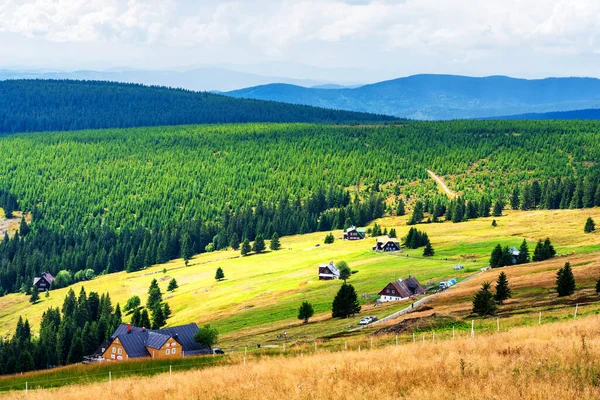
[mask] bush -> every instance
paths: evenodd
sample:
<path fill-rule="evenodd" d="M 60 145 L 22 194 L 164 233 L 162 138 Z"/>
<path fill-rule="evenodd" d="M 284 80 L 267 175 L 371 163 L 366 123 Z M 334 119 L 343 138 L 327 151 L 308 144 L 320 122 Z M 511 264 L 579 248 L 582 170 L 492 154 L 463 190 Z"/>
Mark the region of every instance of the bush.
<path fill-rule="evenodd" d="M 202 327 L 200 327 L 194 338 L 197 343 L 200 343 L 205 345 L 211 347 L 218 342 L 218 331 L 209 324 L 207 324 Z"/>
<path fill-rule="evenodd" d="M 311 304 L 306 301 L 304 301 L 301 305 L 298 312 L 298 318 L 299 320 L 303 320 L 305 324 L 308 323 L 309 318 L 311 318 L 314 314 L 314 310 Z"/>
<path fill-rule="evenodd" d="M 133 311 L 141 305 L 141 300 L 139 296 L 135 295 L 130 298 L 127 301 L 123 309 L 126 312 Z"/>
<path fill-rule="evenodd" d="M 56 276 L 54 281 L 52 285 L 54 289 L 55 288 L 63 288 L 68 286 L 72 284 L 73 282 L 73 278 L 71 272 L 66 270 L 61 270 Z"/>

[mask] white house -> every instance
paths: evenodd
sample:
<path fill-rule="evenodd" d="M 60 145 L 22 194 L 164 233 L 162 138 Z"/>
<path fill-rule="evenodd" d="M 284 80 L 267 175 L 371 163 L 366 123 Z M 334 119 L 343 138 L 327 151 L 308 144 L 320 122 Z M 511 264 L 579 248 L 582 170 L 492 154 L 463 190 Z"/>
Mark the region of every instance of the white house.
<path fill-rule="evenodd" d="M 329 264 L 323 264 L 319 265 L 319 280 L 328 280 L 339 279 L 340 273 L 338 269 L 337 269 L 334 264 L 332 260 Z"/>

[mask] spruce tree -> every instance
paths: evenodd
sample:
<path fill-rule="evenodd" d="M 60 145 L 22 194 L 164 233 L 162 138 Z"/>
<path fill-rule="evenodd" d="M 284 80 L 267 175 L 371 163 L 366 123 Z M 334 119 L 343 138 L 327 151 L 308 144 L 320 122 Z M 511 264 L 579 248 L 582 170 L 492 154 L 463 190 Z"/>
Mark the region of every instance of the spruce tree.
<path fill-rule="evenodd" d="M 148 309 L 154 312 L 160 305 L 162 301 L 162 294 L 156 279 L 153 279 L 150 285 L 148 292 L 148 297 L 146 305 Z"/>
<path fill-rule="evenodd" d="M 326 236 L 324 242 L 326 244 L 330 244 L 334 243 L 335 239 L 333 234 L 331 232 L 327 235 Z"/>
<path fill-rule="evenodd" d="M 165 318 L 166 319 L 167 319 L 171 316 L 172 312 L 170 307 L 168 303 L 164 302 L 166 303 L 163 303 L 163 314 Z"/>
<path fill-rule="evenodd" d="M 564 267 L 560 269 L 557 273 L 556 283 L 556 287 L 559 297 L 568 296 L 574 293 L 576 286 L 575 278 L 572 272 L 571 266 L 569 262 L 566 262 Z"/>
<path fill-rule="evenodd" d="M 166 324 L 166 319 L 163 312 L 163 308 L 161 307 L 157 307 L 152 313 L 152 329 L 158 330 L 159 329 Z"/>
<path fill-rule="evenodd" d="M 508 280 L 505 273 L 501 272 L 497 280 L 496 285 L 496 290 L 495 299 L 499 304 L 503 304 L 504 300 L 505 300 L 511 297 L 511 291 Z"/>
<path fill-rule="evenodd" d="M 142 326 L 141 319 L 141 311 L 139 308 L 135 308 L 132 315 L 130 323 L 135 326 Z"/>
<path fill-rule="evenodd" d="M 399 216 L 404 216 L 405 214 L 405 204 L 403 200 L 401 198 L 398 202 L 398 204 L 396 210 L 396 215 Z"/>
<path fill-rule="evenodd" d="M 483 282 L 481 288 L 475 295 L 473 301 L 473 306 L 472 311 L 477 314 L 481 316 L 488 315 L 492 315 L 497 311 L 497 306 L 493 295 L 490 291 L 491 286 L 489 282 Z"/>
<path fill-rule="evenodd" d="M 397 238 L 396 228 L 395 230 L 395 228 L 391 228 L 389 232 L 389 237 L 392 238 Z"/>
<path fill-rule="evenodd" d="M 281 247 L 280 241 L 277 232 L 274 232 L 271 238 L 271 240 L 269 246 L 270 250 L 276 251 L 280 249 Z"/>
<path fill-rule="evenodd" d="M 424 257 L 429 257 L 434 255 L 435 253 L 435 252 L 429 240 L 427 242 L 424 249 L 423 254 Z"/>
<path fill-rule="evenodd" d="M 251 246 L 249 240 L 246 238 L 245 238 L 242 243 L 240 250 L 241 255 L 244 256 L 248 255 L 251 251 Z"/>
<path fill-rule="evenodd" d="M 491 227 L 496 227 L 497 226 L 497 222 L 494 218 L 491 225 L 493 226 Z"/>
<path fill-rule="evenodd" d="M 335 297 L 332 304 L 332 318 L 346 318 L 360 312 L 361 307 L 358 301 L 357 295 L 353 286 L 349 284 L 344 283 L 340 288 Z"/>
<path fill-rule="evenodd" d="M 34 285 L 32 288 L 31 293 L 30 299 L 29 300 L 31 304 L 34 304 L 38 302 L 40 298 L 39 293 L 38 287 Z"/>
<path fill-rule="evenodd" d="M 305 301 L 301 304 L 301 305 L 298 311 L 298 319 L 303 321 L 304 324 L 307 324 L 310 317 L 311 318 L 314 314 L 314 310 L 312 306 L 309 302 Z"/>
<path fill-rule="evenodd" d="M 229 245 L 232 249 L 236 251 L 239 250 L 240 246 L 240 243 L 238 235 L 234 232 L 231 237 Z"/>
<path fill-rule="evenodd" d="M 178 284 L 175 278 L 174 278 L 172 279 L 171 279 L 168 285 L 168 286 L 167 290 L 171 292 L 178 288 Z"/>
<path fill-rule="evenodd" d="M 588 217 L 584 227 L 584 232 L 586 233 L 590 233 L 594 231 L 595 231 L 595 224 L 592 218 L 590 217 Z"/>
<path fill-rule="evenodd" d="M 266 248 L 266 246 L 262 234 L 258 234 L 256 237 L 252 247 L 252 251 L 256 252 L 254 253 L 259 253 L 263 252 Z"/>
<path fill-rule="evenodd" d="M 143 327 L 150 328 L 151 326 L 149 315 L 147 310 L 145 309 L 144 308 L 141 312 L 139 324 L 139 326 Z"/>
<path fill-rule="evenodd" d="M 503 216 L 502 215 L 504 207 L 504 202 L 500 199 L 496 201 L 493 207 L 493 211 L 492 215 L 495 217 Z"/>
<path fill-rule="evenodd" d="M 502 248 L 500 244 L 498 244 L 494 249 L 492 252 L 490 260 L 490 266 L 491 268 L 495 268 L 502 267 L 503 265 L 503 252 Z"/>
<path fill-rule="evenodd" d="M 528 263 L 530 262 L 530 258 L 528 246 L 526 239 L 523 239 L 523 241 L 519 249 L 519 254 L 517 258 L 517 264 L 523 264 Z"/>
<path fill-rule="evenodd" d="M 218 281 L 220 281 L 224 279 L 225 277 L 223 269 L 220 267 L 218 267 L 217 271 L 216 269 L 215 279 Z"/>
<path fill-rule="evenodd" d="M 549 238 L 546 238 L 544 242 L 544 254 L 546 258 L 547 259 L 554 258 L 556 254 L 556 252 Z"/>

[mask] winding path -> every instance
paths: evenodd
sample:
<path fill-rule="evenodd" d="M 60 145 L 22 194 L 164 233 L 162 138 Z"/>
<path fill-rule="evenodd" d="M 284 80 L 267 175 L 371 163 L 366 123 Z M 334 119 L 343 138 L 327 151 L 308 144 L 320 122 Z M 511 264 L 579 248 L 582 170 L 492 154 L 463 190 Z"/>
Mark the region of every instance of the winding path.
<path fill-rule="evenodd" d="M 432 171 L 431 170 L 427 170 L 428 173 L 437 183 L 450 198 L 455 198 L 457 197 L 457 193 L 451 190 L 446 184 L 442 177 L 441 177 L 437 175 Z"/>

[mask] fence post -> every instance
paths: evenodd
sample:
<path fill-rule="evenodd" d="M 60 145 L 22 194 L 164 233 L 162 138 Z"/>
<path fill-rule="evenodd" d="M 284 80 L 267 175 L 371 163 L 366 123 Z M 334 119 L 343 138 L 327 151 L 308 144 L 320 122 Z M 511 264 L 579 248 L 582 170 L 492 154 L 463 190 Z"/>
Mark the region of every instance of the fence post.
<path fill-rule="evenodd" d="M 538 325 L 541 325 L 541 316 L 542 314 L 540 310 L 538 320 Z"/>
<path fill-rule="evenodd" d="M 26 380 L 26 384 L 25 391 L 26 396 L 28 396 L 28 383 Z"/>
<path fill-rule="evenodd" d="M 284 341 L 283 346 L 283 353 L 287 352 L 286 351 L 286 345 Z"/>
<path fill-rule="evenodd" d="M 435 340 L 435 333 L 436 332 L 432 331 L 432 342 L 436 341 Z"/>
<path fill-rule="evenodd" d="M 413 343 L 416 343 L 416 337 L 414 331 L 413 334 Z"/>
<path fill-rule="evenodd" d="M 315 339 L 314 344 L 314 349 L 316 353 L 317 351 L 317 342 Z"/>
<path fill-rule="evenodd" d="M 348 348 L 347 345 L 347 341 L 345 341 L 345 350 L 349 349 Z"/>
<path fill-rule="evenodd" d="M 578 304 L 577 302 L 574 313 L 574 318 L 576 318 L 578 309 Z"/>
<path fill-rule="evenodd" d="M 247 346 L 245 346 L 244 353 L 244 361 L 243 359 L 244 363 L 244 367 L 246 364 L 246 360 L 247 350 Z"/>
<path fill-rule="evenodd" d="M 109 385 L 112 385 L 112 374 L 110 370 L 109 373 Z"/>
<path fill-rule="evenodd" d="M 455 337 L 455 328 L 456 327 L 452 326 L 452 339 L 456 338 Z"/>
<path fill-rule="evenodd" d="M 359 344 L 358 348 L 358 352 L 362 351 L 361 350 L 361 346 Z"/>
<path fill-rule="evenodd" d="M 373 339 L 371 336 L 370 341 L 370 349 L 374 348 L 373 347 Z"/>
<path fill-rule="evenodd" d="M 497 318 L 497 330 L 499 333 L 500 329 L 499 322 L 499 318 Z"/>
<path fill-rule="evenodd" d="M 168 366 L 170 367 L 169 370 L 170 374 L 170 378 L 172 378 L 172 365 Z"/>
<path fill-rule="evenodd" d="M 474 338 L 474 320 L 472 320 L 471 336 L 471 338 Z"/>
<path fill-rule="evenodd" d="M 396 334 L 396 346 L 398 346 L 398 334 Z"/>
<path fill-rule="evenodd" d="M 422 336 L 422 343 L 425 344 L 425 336 Z"/>

